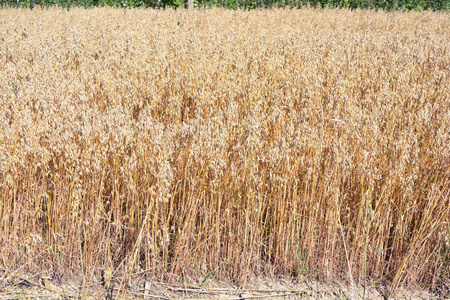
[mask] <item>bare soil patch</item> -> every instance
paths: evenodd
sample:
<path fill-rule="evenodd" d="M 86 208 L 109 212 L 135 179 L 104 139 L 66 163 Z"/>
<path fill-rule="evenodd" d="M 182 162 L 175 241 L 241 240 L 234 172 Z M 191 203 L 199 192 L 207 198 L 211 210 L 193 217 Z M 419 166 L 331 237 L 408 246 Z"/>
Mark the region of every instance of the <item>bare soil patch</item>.
<path fill-rule="evenodd" d="M 225 282 L 221 282 L 212 280 L 202 287 L 199 283 L 173 284 L 143 279 L 135 279 L 127 283 L 119 279 L 114 279 L 106 286 L 102 279 L 83 282 L 82 277 L 70 276 L 62 276 L 62 278 L 51 278 L 37 274 L 33 275 L 13 274 L 7 276 L 3 271 L 0 286 L 0 299 L 7 299 L 230 299 L 320 299 L 324 300 L 341 299 L 450 299 L 450 291 L 448 286 L 444 287 L 427 288 L 422 286 L 414 286 L 401 290 L 395 295 L 388 296 L 389 284 L 373 284 L 367 287 L 360 285 L 351 285 L 342 281 L 332 281 L 322 282 L 311 279 L 300 280 L 291 278 L 256 278 L 241 287 Z"/>

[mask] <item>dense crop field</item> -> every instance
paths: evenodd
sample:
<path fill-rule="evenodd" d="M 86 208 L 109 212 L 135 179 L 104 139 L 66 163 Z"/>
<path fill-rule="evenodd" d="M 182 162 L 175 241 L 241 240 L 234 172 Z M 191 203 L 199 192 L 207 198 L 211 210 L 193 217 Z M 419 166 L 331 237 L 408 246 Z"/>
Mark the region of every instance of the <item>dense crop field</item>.
<path fill-rule="evenodd" d="M 412 282 L 444 286 L 450 273 L 450 16 L 445 13 L 419 12 L 377 12 L 336 10 L 275 10 L 244 12 L 219 10 L 179 11 L 99 9 L 70 9 L 0 10 L 0 270 L 84 272 L 88 279 L 104 270 L 163 279 L 196 278 L 217 270 L 213 276 L 241 283 L 259 275 L 275 274 L 321 278 L 341 278 L 363 284 L 379 280 L 392 282 L 392 290 Z"/>

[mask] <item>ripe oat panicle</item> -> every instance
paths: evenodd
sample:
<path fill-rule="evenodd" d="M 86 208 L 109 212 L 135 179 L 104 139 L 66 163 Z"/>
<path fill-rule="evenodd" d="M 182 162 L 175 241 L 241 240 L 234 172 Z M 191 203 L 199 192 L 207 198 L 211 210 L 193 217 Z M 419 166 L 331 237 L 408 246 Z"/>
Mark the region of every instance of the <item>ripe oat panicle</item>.
<path fill-rule="evenodd" d="M 437 284 L 449 276 L 450 168 L 450 15 L 432 12 L 388 12 L 303 9 L 299 10 L 227 11 L 219 9 L 191 11 L 127 10 L 104 8 L 63 10 L 38 8 L 31 10 L 0 9 L 0 258 L 11 271 L 20 267 L 32 272 L 50 267 L 78 272 L 82 264 L 87 275 L 109 267 L 117 274 L 143 274 L 151 278 L 206 275 L 219 266 L 215 276 L 242 283 L 254 275 L 267 274 L 326 277 L 345 277 L 362 284 L 384 278 L 391 281 L 394 289 L 413 282 Z"/>

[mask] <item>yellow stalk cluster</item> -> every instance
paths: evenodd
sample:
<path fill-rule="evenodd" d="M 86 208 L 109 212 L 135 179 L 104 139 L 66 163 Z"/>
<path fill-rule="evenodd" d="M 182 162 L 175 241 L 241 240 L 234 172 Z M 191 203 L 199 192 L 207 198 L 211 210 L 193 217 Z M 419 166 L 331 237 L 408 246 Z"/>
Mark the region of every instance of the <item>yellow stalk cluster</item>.
<path fill-rule="evenodd" d="M 337 10 L 266 10 L 248 12 L 219 10 L 124 10 L 107 8 L 62 10 L 37 8 L 31 11 L 10 9 L 0 10 L 0 258 L 4 268 L 32 270 L 49 267 L 79 271 L 81 264 L 93 272 L 105 268 L 150 276 L 199 275 L 217 269 L 216 276 L 243 282 L 258 274 L 313 275 L 323 278 L 338 276 L 359 280 L 389 279 L 395 288 L 411 282 L 435 283 L 449 275 L 450 245 L 450 16 L 444 13 L 420 12 L 377 12 Z"/>

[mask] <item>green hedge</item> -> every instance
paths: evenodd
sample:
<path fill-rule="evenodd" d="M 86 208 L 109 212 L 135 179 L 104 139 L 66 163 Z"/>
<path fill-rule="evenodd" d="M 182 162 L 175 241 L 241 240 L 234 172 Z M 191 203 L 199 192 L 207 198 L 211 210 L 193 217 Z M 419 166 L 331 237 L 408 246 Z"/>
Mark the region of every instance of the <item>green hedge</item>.
<path fill-rule="evenodd" d="M 371 9 L 398 10 L 400 9 L 413 10 L 450 10 L 450 0 L 346 0 L 194 0 L 195 7 L 223 7 L 231 9 L 249 9 L 279 7 L 290 7 L 297 8 L 305 6 L 309 6 L 321 8 L 330 7 L 328 8 Z M 170 7 L 187 7 L 187 0 L 0 0 L 0 7 L 14 7 L 33 8 L 38 5 L 42 7 L 57 6 L 70 8 L 71 7 L 83 7 L 87 8 L 101 6 L 124 7 L 130 8 L 137 7 L 163 8 Z"/>

